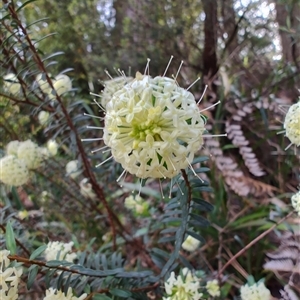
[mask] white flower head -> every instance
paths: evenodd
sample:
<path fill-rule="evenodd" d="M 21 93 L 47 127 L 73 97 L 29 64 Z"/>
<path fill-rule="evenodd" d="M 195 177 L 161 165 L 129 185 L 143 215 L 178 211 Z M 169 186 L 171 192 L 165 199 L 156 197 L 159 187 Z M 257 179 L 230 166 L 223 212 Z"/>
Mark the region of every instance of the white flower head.
<path fill-rule="evenodd" d="M 49 140 L 47 143 L 47 148 L 51 156 L 55 156 L 57 153 L 58 149 L 58 145 L 56 141 L 54 140 Z"/>
<path fill-rule="evenodd" d="M 101 98 L 101 105 L 105 108 L 108 102 L 111 100 L 114 93 L 122 88 L 123 88 L 124 85 L 132 81 L 133 79 L 134 78 L 130 77 L 120 76 L 122 77 L 117 77 L 110 80 L 105 81 L 104 84 L 105 87 L 102 93 Z"/>
<path fill-rule="evenodd" d="M 220 288 L 217 280 L 215 279 L 211 281 L 207 281 L 206 286 L 207 292 L 213 297 L 219 297 L 220 295 Z"/>
<path fill-rule="evenodd" d="M 294 209 L 298 214 L 300 217 L 300 191 L 299 191 L 291 197 L 291 199 L 292 205 Z"/>
<path fill-rule="evenodd" d="M 289 109 L 285 117 L 284 126 L 285 131 L 286 131 L 285 135 L 288 137 L 292 144 L 295 144 L 296 146 L 300 146 L 300 101 L 296 102 L 298 103 L 292 105 Z"/>
<path fill-rule="evenodd" d="M 20 144 L 21 143 L 17 140 L 15 140 L 10 142 L 9 142 L 6 147 L 6 154 L 8 155 L 12 155 L 17 156 L 18 148 Z"/>
<path fill-rule="evenodd" d="M 70 178 L 74 179 L 80 175 L 81 173 L 81 171 L 79 169 L 79 161 L 77 160 L 73 160 L 69 162 L 68 162 L 66 166 L 66 175 L 72 177 Z"/>
<path fill-rule="evenodd" d="M 4 299 L 13 300 L 18 299 L 18 285 L 23 271 L 22 267 L 18 266 L 19 267 L 11 267 L 13 266 L 8 267 L 10 262 L 9 257 L 8 259 L 9 251 L 7 250 L 1 250 L 0 253 L 0 299 Z"/>
<path fill-rule="evenodd" d="M 18 153 L 17 151 L 18 158 L 23 160 L 29 169 L 34 169 L 38 168 L 41 164 L 43 160 L 43 156 L 38 145 L 31 141 L 32 140 L 26 140 L 28 141 L 20 142 L 18 149 Z"/>
<path fill-rule="evenodd" d="M 196 250 L 199 246 L 200 245 L 200 241 L 193 237 L 189 235 L 188 235 L 184 242 L 182 244 L 182 248 L 187 251 L 192 252 Z"/>
<path fill-rule="evenodd" d="M 194 275 L 193 275 L 191 271 L 186 268 L 184 268 L 181 273 L 176 277 L 174 272 L 171 272 L 170 276 L 165 283 L 165 290 L 168 296 L 163 298 L 165 300 L 183 300 L 181 299 L 190 300 L 199 300 L 203 294 L 199 292 L 200 287 L 200 283 L 198 278 Z"/>
<path fill-rule="evenodd" d="M 4 86 L 5 90 L 9 92 L 11 94 L 15 95 L 19 93 L 21 88 L 21 85 L 18 80 L 16 75 L 12 73 L 6 74 L 8 75 L 3 76 L 4 82 Z"/>
<path fill-rule="evenodd" d="M 26 164 L 24 160 L 19 159 L 13 155 L 8 155 L 0 159 L 0 181 L 1 181 L 5 184 L 11 185 L 14 186 L 20 186 L 24 184 L 28 181 L 30 177 L 29 175 L 29 171 Z"/>
<path fill-rule="evenodd" d="M 46 294 L 43 300 L 82 300 L 86 298 L 87 297 L 87 293 L 83 294 L 79 297 L 74 296 L 71 287 L 69 287 L 66 296 L 65 293 L 63 291 L 57 290 L 51 287 L 47 291 L 46 289 Z"/>
<path fill-rule="evenodd" d="M 72 246 L 75 244 L 73 242 L 65 243 L 60 242 L 56 241 L 52 241 L 48 243 L 44 253 L 46 261 L 55 260 L 66 260 L 72 262 L 73 262 L 74 256 L 72 255 L 71 256 L 67 254 L 72 254 Z M 68 259 L 72 259 L 73 260 L 68 260 Z"/>
<path fill-rule="evenodd" d="M 40 125 L 44 126 L 42 125 L 44 125 L 48 122 L 50 114 L 49 112 L 45 111 L 40 111 L 38 115 L 38 118 Z"/>
<path fill-rule="evenodd" d="M 105 124 L 103 140 L 111 149 L 112 155 L 116 161 L 120 163 L 125 170 L 141 178 L 172 178 L 178 174 L 181 169 L 185 169 L 192 162 L 195 153 L 203 144 L 203 134 L 205 130 L 205 119 L 200 113 L 193 95 L 188 91 L 178 86 L 175 80 L 167 77 L 157 77 L 153 78 L 137 73 L 136 78 L 115 93 L 106 106 Z"/>
<path fill-rule="evenodd" d="M 249 286 L 249 284 L 245 284 L 245 285 L 241 287 L 240 291 L 242 300 L 270 300 L 271 298 L 271 294 L 269 290 L 266 287 L 264 283 L 265 282 L 259 282 Z"/>

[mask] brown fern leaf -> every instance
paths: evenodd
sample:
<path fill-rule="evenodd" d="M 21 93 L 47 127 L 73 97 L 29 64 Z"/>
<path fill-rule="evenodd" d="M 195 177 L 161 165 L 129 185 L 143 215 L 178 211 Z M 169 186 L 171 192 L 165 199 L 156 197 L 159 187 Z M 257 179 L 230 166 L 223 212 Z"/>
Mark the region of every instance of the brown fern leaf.
<path fill-rule="evenodd" d="M 207 137 L 205 141 L 205 145 L 207 150 L 211 156 L 216 166 L 221 172 L 224 178 L 226 184 L 238 195 L 243 197 L 248 196 L 251 194 L 257 197 L 262 197 L 268 195 L 268 196 L 272 195 L 273 187 L 269 185 L 259 181 L 253 179 L 249 177 L 239 168 L 237 163 L 233 157 L 227 156 L 223 153 L 218 140 L 211 138 Z"/>
<path fill-rule="evenodd" d="M 284 288 L 284 290 L 280 290 L 280 293 L 282 297 L 280 300 L 299 300 L 299 298 L 296 294 L 291 288 L 289 285 L 285 285 Z"/>
<path fill-rule="evenodd" d="M 242 128 L 242 119 L 253 112 L 253 106 L 251 103 L 245 105 L 237 110 L 231 119 L 227 120 L 225 124 L 227 136 L 238 149 L 243 159 L 246 166 L 252 175 L 259 177 L 265 175 L 265 173 L 260 166 L 259 162 L 249 143 L 244 134 Z"/>
<path fill-rule="evenodd" d="M 275 251 L 267 254 L 269 260 L 263 265 L 264 269 L 269 270 L 275 273 L 280 279 L 284 279 L 288 284 L 286 288 L 282 292 L 283 299 L 299 299 L 293 297 L 293 294 L 300 296 L 300 234 L 293 234 L 289 233 L 282 236 L 279 248 Z M 290 286 L 294 291 L 289 292 Z M 290 298 L 284 298 L 291 295 Z"/>

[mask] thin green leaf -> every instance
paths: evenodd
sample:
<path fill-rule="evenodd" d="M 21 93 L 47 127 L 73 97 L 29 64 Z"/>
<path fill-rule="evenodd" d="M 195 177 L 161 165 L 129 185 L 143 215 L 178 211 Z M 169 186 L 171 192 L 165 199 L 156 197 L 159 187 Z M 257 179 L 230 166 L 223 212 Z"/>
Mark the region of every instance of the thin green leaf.
<path fill-rule="evenodd" d="M 183 219 L 182 218 L 174 217 L 168 217 L 170 218 L 166 218 L 161 221 L 162 222 L 166 223 L 173 222 L 179 222 Z"/>
<path fill-rule="evenodd" d="M 162 250 L 158 248 L 153 248 L 152 251 L 153 253 L 157 254 L 162 257 L 168 259 L 169 259 L 170 255 L 170 254 L 165 251 Z"/>
<path fill-rule="evenodd" d="M 47 247 L 47 245 L 43 245 L 41 246 L 35 250 L 34 251 L 31 255 L 29 259 L 32 260 L 33 260 L 37 257 L 44 252 Z"/>
<path fill-rule="evenodd" d="M 124 290 L 122 290 L 114 288 L 115 289 L 111 289 L 110 292 L 112 295 L 117 296 L 123 298 L 127 298 L 131 296 L 132 295 L 131 292 Z"/>
<path fill-rule="evenodd" d="M 33 265 L 28 269 L 27 284 L 27 288 L 29 291 L 32 285 L 35 281 L 39 268 L 37 265 Z"/>
<path fill-rule="evenodd" d="M 163 237 L 158 240 L 158 243 L 163 243 L 172 242 L 176 240 L 176 237 L 175 236 L 171 236 L 169 237 Z"/>
<path fill-rule="evenodd" d="M 202 162 L 209 160 L 209 157 L 205 156 L 200 156 L 202 157 L 198 157 L 193 160 L 192 165 L 197 163 Z"/>
<path fill-rule="evenodd" d="M 213 211 L 214 207 L 213 205 L 202 199 L 194 198 L 191 200 L 193 201 L 192 206 L 196 209 L 198 209 L 204 211 L 209 211 L 209 212 Z"/>
<path fill-rule="evenodd" d="M 8 221 L 6 227 L 5 239 L 6 243 L 6 247 L 10 252 L 11 255 L 15 255 L 16 253 L 17 248 L 15 238 L 13 229 L 11 224 L 10 221 Z"/>
<path fill-rule="evenodd" d="M 101 294 L 97 294 L 91 299 L 96 300 L 111 300 L 113 299 L 105 295 Z"/>
<path fill-rule="evenodd" d="M 38 1 L 36 0 L 27 0 L 29 1 L 25 1 L 21 6 L 16 9 L 16 12 L 18 12 L 27 5 L 31 3 L 32 2 Z"/>
<path fill-rule="evenodd" d="M 209 221 L 204 218 L 204 217 L 191 213 L 190 215 L 191 219 L 189 222 L 190 224 L 202 227 L 208 227 L 210 225 Z"/>
<path fill-rule="evenodd" d="M 200 234 L 196 233 L 193 231 L 188 230 L 187 233 L 189 235 L 193 237 L 199 241 L 200 241 L 203 246 L 205 244 L 205 240 Z"/>

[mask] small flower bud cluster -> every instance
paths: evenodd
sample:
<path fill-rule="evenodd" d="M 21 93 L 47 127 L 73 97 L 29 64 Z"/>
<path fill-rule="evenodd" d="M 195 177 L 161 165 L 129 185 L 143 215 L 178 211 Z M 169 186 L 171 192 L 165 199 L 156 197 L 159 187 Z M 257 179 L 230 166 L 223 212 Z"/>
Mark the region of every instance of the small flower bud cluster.
<path fill-rule="evenodd" d="M 182 248 L 187 251 L 192 252 L 196 250 L 199 246 L 200 245 L 200 241 L 193 237 L 189 235 L 182 244 Z"/>
<path fill-rule="evenodd" d="M 206 289 L 210 296 L 215 297 L 219 297 L 220 295 L 220 288 L 217 280 L 215 278 L 214 280 L 208 281 L 207 281 L 206 285 Z"/>
<path fill-rule="evenodd" d="M 291 202 L 294 209 L 297 214 L 298 212 L 299 217 L 300 215 L 300 191 L 299 191 L 291 197 Z"/>
<path fill-rule="evenodd" d="M 242 300 L 270 300 L 271 298 L 271 294 L 269 290 L 266 287 L 264 283 L 265 282 L 259 282 L 252 285 L 246 284 L 245 285 L 241 287 L 240 291 Z"/>
<path fill-rule="evenodd" d="M 86 298 L 87 296 L 86 292 L 79 297 L 74 296 L 71 287 L 69 287 L 66 294 L 62 291 L 61 290 L 57 290 L 51 287 L 47 291 L 46 289 L 46 294 L 43 300 L 82 300 Z"/>
<path fill-rule="evenodd" d="M 289 109 L 285 117 L 284 126 L 285 131 L 286 129 L 286 136 L 288 137 L 292 144 L 295 144 L 296 146 L 300 146 L 300 101 L 296 102 L 298 103 L 292 105 Z"/>
<path fill-rule="evenodd" d="M 18 285 L 23 271 L 21 267 L 10 267 L 10 261 L 8 257 L 10 251 L 6 250 L 0 250 L 0 287 L 1 285 L 0 292 L 0 299 L 7 299 L 14 300 L 18 299 Z"/>
<path fill-rule="evenodd" d="M 6 155 L 0 159 L 0 180 L 5 184 L 16 186 L 24 185 L 29 180 L 30 176 L 29 171 L 38 168 L 41 164 L 44 158 L 43 153 L 45 149 L 38 146 L 30 140 L 22 142 L 16 141 L 12 141 L 7 144 L 6 151 Z"/>
<path fill-rule="evenodd" d="M 193 275 L 191 271 L 185 268 L 181 272 L 181 274 L 176 277 L 174 272 L 171 272 L 171 275 L 165 283 L 165 290 L 167 294 L 167 297 L 163 297 L 164 300 L 177 300 L 181 299 L 194 300 L 199 300 L 204 295 L 199 292 L 200 286 L 200 282 L 198 278 L 194 275 Z"/>
<path fill-rule="evenodd" d="M 142 215 L 147 213 L 149 209 L 149 203 L 143 199 L 143 198 L 138 195 L 131 195 L 127 197 L 126 196 L 124 204 L 127 209 L 132 210 L 135 214 L 139 215 Z"/>
<path fill-rule="evenodd" d="M 51 87 L 48 82 L 46 78 L 43 74 L 39 74 L 36 78 L 36 81 L 44 94 L 48 95 L 49 99 L 54 100 L 55 100 L 56 96 L 54 95 L 56 94 L 60 96 L 68 92 L 72 89 L 72 83 L 70 79 L 67 75 L 63 74 L 57 75 L 52 81 L 54 91 Z M 50 73 L 49 76 L 51 76 Z"/>
<path fill-rule="evenodd" d="M 21 88 L 21 85 L 18 80 L 16 75 L 12 73 L 6 74 L 8 75 L 3 76 L 4 84 L 4 88 L 7 92 L 11 94 L 16 95 L 20 92 Z"/>
<path fill-rule="evenodd" d="M 74 244 L 73 242 L 65 243 L 60 242 L 56 241 L 52 241 L 48 243 L 44 253 L 46 261 L 55 260 L 65 260 L 71 262 L 73 262 L 76 257 L 77 257 L 76 253 L 72 253 L 72 247 Z"/>
<path fill-rule="evenodd" d="M 112 155 L 117 162 L 121 163 L 123 168 L 130 173 L 142 178 L 172 178 L 178 174 L 181 169 L 185 169 L 192 162 L 195 153 L 203 144 L 203 134 L 205 130 L 205 119 L 200 113 L 194 97 L 190 92 L 178 86 L 174 79 L 159 76 L 154 78 L 137 73 L 136 78 L 115 92 L 106 106 L 105 123 L 103 139 L 106 145 L 110 147 Z"/>
<path fill-rule="evenodd" d="M 12 155 L 7 155 L 0 159 L 0 181 L 1 181 L 5 184 L 11 185 L 14 186 L 20 186 L 26 183 L 29 179 L 29 171 L 27 167 L 25 162 Z"/>

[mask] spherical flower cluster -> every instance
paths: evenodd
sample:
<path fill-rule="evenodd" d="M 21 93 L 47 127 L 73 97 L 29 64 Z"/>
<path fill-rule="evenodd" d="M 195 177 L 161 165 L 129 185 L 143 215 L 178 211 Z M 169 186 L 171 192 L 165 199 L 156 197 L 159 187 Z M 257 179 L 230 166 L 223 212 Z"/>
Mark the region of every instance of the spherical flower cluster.
<path fill-rule="evenodd" d="M 39 168 L 43 160 L 43 156 L 41 150 L 42 149 L 36 145 L 38 144 L 36 144 L 30 140 L 26 140 L 28 141 L 21 142 L 19 145 L 17 152 L 17 157 L 25 162 L 26 165 L 28 169 L 34 169 Z"/>
<path fill-rule="evenodd" d="M 49 157 L 49 152 L 46 148 L 38 147 L 35 143 L 30 140 L 22 142 L 16 141 L 12 141 L 7 144 L 6 149 L 6 153 L 7 155 L 0 159 L 0 180 L 5 184 L 17 186 L 23 185 L 28 181 L 30 177 L 29 170 L 35 169 L 39 167 L 44 159 Z M 43 154 L 47 151 L 47 155 Z"/>
<path fill-rule="evenodd" d="M 10 73 L 4 76 L 3 75 L 4 83 L 4 89 L 11 94 L 15 95 L 19 93 L 21 88 L 21 86 L 18 80 L 16 75 L 12 73 Z"/>
<path fill-rule="evenodd" d="M 70 79 L 67 75 L 63 74 L 60 74 L 55 77 L 52 81 L 55 92 L 60 96 L 64 94 L 72 89 L 72 83 Z M 51 87 L 46 79 L 42 74 L 38 74 L 36 78 L 36 81 L 38 84 L 43 93 L 47 94 L 48 96 L 51 100 L 55 100 L 55 93 L 53 92 Z M 51 76 L 50 73 L 49 76 Z"/>
<path fill-rule="evenodd" d="M 18 285 L 23 271 L 21 267 L 8 267 L 10 262 L 9 257 L 8 259 L 9 251 L 7 250 L 1 250 L 0 253 L 0 287 L 1 285 L 0 292 L 0 299 L 5 299 L 14 300 L 18 299 Z"/>
<path fill-rule="evenodd" d="M 18 152 L 18 148 L 20 144 L 20 142 L 16 140 L 9 142 L 6 147 L 6 154 L 8 155 L 12 155 L 17 156 Z"/>
<path fill-rule="evenodd" d="M 144 200 L 141 196 L 137 195 L 131 195 L 127 197 L 126 196 L 124 203 L 125 207 L 128 209 L 129 209 L 138 214 L 143 214 L 147 212 L 149 208 L 149 206 L 148 202 Z"/>
<path fill-rule="evenodd" d="M 56 241 L 52 241 L 47 244 L 47 248 L 45 250 L 44 254 L 46 261 L 55 260 L 65 260 L 71 262 L 73 262 L 76 257 L 77 257 L 76 253 L 72 253 L 72 247 L 74 244 L 73 242 L 65 243 L 60 242 Z"/>
<path fill-rule="evenodd" d="M 206 289 L 210 296 L 211 295 L 213 297 L 219 297 L 220 295 L 220 288 L 217 280 L 215 279 L 211 281 L 207 281 L 206 285 Z"/>
<path fill-rule="evenodd" d="M 292 205 L 294 209 L 298 214 L 300 217 L 300 191 L 299 191 L 291 197 L 291 199 Z"/>
<path fill-rule="evenodd" d="M 70 176 L 73 180 L 74 179 L 80 175 L 81 171 L 79 169 L 79 161 L 77 160 L 73 160 L 69 162 L 66 165 L 66 176 Z"/>
<path fill-rule="evenodd" d="M 121 163 L 123 168 L 130 173 L 142 178 L 172 178 L 178 174 L 180 169 L 184 169 L 192 162 L 195 153 L 203 144 L 203 134 L 205 130 L 205 120 L 199 111 L 194 96 L 188 91 L 178 86 L 175 80 L 167 77 L 157 77 L 153 78 L 137 73 L 136 78 L 115 93 L 106 106 L 105 124 L 103 140 L 111 149 L 112 155 L 117 162 Z"/>
<path fill-rule="evenodd" d="M 87 296 L 87 294 L 83 294 L 79 297 L 74 296 L 71 287 L 68 288 L 67 293 L 66 295 L 63 291 L 57 290 L 51 287 L 47 291 L 46 289 L 46 294 L 43 300 L 82 300 L 86 298 Z"/>
<path fill-rule="evenodd" d="M 197 277 L 191 273 L 191 271 L 186 268 L 184 268 L 179 276 L 178 275 L 176 279 L 174 272 L 172 272 L 169 278 L 165 283 L 165 290 L 168 296 L 162 298 L 165 300 L 183 300 L 181 299 L 190 300 L 200 300 L 203 294 L 198 291 L 200 287 L 200 283 Z"/>
<path fill-rule="evenodd" d="M 0 181 L 1 181 L 5 184 L 15 186 L 20 186 L 26 183 L 29 179 L 29 171 L 27 167 L 25 162 L 12 155 L 7 155 L 0 159 Z"/>
<path fill-rule="evenodd" d="M 189 235 L 182 244 L 182 248 L 187 251 L 192 252 L 196 250 L 199 246 L 200 245 L 200 241 L 193 237 Z"/>
<path fill-rule="evenodd" d="M 263 282 L 259 282 L 250 286 L 247 284 L 241 287 L 240 291 L 242 300 L 269 300 L 271 299 L 271 295 L 270 291 L 266 288 L 264 283 Z"/>
<path fill-rule="evenodd" d="M 107 104 L 112 98 L 113 94 L 120 89 L 124 87 L 124 85 L 132 81 L 134 79 L 131 77 L 120 76 L 122 77 L 117 77 L 110 80 L 108 80 L 104 82 L 105 86 L 101 96 L 101 105 L 105 108 Z"/>
<path fill-rule="evenodd" d="M 286 115 L 284 123 L 284 128 L 286 131 L 286 135 L 292 143 L 296 145 L 296 146 L 300 146 L 300 101 L 297 103 L 292 105 L 289 109 Z"/>

